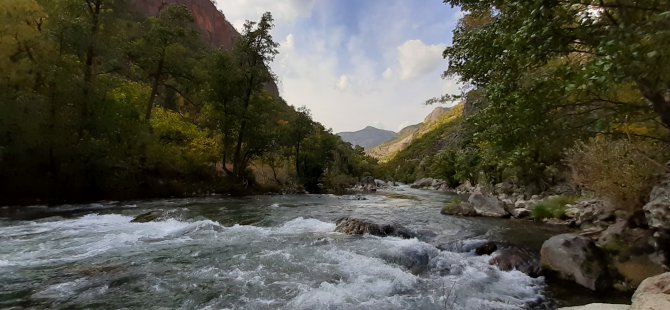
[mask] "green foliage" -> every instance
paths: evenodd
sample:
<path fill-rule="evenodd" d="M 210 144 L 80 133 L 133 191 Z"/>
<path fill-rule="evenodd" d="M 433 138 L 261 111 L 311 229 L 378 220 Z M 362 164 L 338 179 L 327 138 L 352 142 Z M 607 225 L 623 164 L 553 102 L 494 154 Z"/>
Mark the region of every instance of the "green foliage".
<path fill-rule="evenodd" d="M 295 167 L 291 177 L 321 191 L 322 181 L 332 176 L 332 184 L 350 183 L 374 168 L 375 164 L 312 120 L 307 109 L 295 109 L 282 100 L 265 92 L 264 88 L 275 80 L 267 65 L 278 52 L 271 36 L 272 16 L 266 12 L 258 23 L 248 23 L 232 52 L 203 48 L 190 12 L 184 6 L 165 6 L 157 17 L 141 18 L 133 14 L 126 0 L 63 0 L 59 1 L 27 0 L 23 1 L 0 1 L 0 66 L 3 70 L 0 87 L 0 204 L 17 202 L 79 200 L 182 195 L 215 191 L 242 192 L 255 185 L 251 162 L 259 160 Z"/>
<path fill-rule="evenodd" d="M 564 219 L 566 215 L 566 205 L 575 203 L 576 199 L 572 197 L 562 196 L 557 196 L 548 198 L 538 203 L 533 207 L 532 206 L 531 215 L 534 220 L 539 221 L 548 218 Z"/>
<path fill-rule="evenodd" d="M 572 181 L 575 185 L 590 191 L 599 197 L 605 199 L 610 205 L 616 209 L 631 211 L 640 210 L 647 200 L 651 189 L 664 171 L 664 163 L 669 159 L 667 145 L 643 140 L 627 139 L 613 139 L 599 136 L 584 143 L 580 143 L 567 152 L 566 160 L 572 171 Z"/>
<path fill-rule="evenodd" d="M 660 52 L 669 49 L 670 3 L 654 1 L 583 2 L 577 1 L 496 1 L 446 0 L 448 4 L 460 6 L 466 12 L 454 31 L 453 44 L 445 49 L 444 56 L 449 59 L 449 66 L 443 77 L 456 77 L 466 84 L 464 120 L 447 134 L 445 128 L 439 128 L 395 159 L 388 169 L 394 178 L 409 181 L 426 176 L 439 177 L 454 185 L 468 180 L 473 183 L 495 183 L 503 181 L 524 186 L 532 192 L 540 192 L 555 184 L 566 181 L 565 150 L 574 146 L 575 142 L 600 134 L 616 137 L 641 137 L 666 141 L 670 124 L 670 77 L 667 69 L 670 65 L 668 54 Z M 446 95 L 428 102 L 451 100 L 454 96 Z M 438 150 L 431 150 L 426 140 Z"/>

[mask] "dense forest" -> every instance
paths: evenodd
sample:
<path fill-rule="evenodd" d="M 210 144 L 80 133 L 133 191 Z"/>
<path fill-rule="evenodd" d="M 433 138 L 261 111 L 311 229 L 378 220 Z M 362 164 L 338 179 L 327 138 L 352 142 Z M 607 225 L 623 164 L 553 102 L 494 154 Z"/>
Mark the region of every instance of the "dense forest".
<path fill-rule="evenodd" d="M 424 177 L 443 178 L 453 187 L 463 183 L 482 184 L 512 183 L 531 193 L 538 193 L 557 185 L 564 184 L 593 193 L 619 208 L 639 209 L 648 197 L 650 189 L 667 170 L 670 117 L 670 5 L 667 1 L 464 1 L 444 1 L 462 8 L 465 13 L 455 29 L 453 43 L 443 52 L 450 65 L 443 77 L 459 79 L 465 86 L 463 95 L 431 99 L 429 103 L 456 101 L 463 102 L 449 113 L 450 120 L 412 144 L 384 166 L 388 177 L 408 181 Z"/>
<path fill-rule="evenodd" d="M 135 12 L 127 0 L 0 1 L 0 66 L 2 70 L 0 86 L 0 200 L 4 203 L 112 199 L 216 193 L 242 193 L 252 191 L 320 191 L 345 187 L 374 171 L 376 162 L 364 156 L 362 149 L 354 149 L 311 118 L 309 110 L 290 106 L 281 98 L 266 90 L 275 78 L 268 65 L 279 51 L 272 37 L 273 19 L 270 13 L 264 14 L 258 22 L 247 22 L 231 50 L 206 47 L 189 9 L 178 5 L 163 8 L 157 16 L 146 17 Z"/>

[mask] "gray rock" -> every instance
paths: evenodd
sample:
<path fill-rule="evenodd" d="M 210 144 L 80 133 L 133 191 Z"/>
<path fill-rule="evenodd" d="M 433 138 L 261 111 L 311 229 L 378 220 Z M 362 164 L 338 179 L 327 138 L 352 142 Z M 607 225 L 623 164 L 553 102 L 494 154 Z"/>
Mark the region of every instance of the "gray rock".
<path fill-rule="evenodd" d="M 654 187 L 651 192 L 649 201 L 643 208 L 649 226 L 655 229 L 670 231 L 670 175 L 667 175 L 664 180 Z"/>
<path fill-rule="evenodd" d="M 478 214 L 477 213 L 472 205 L 467 202 L 451 202 L 441 209 L 441 214 L 448 215 L 474 216 Z"/>
<path fill-rule="evenodd" d="M 414 233 L 401 225 L 393 223 L 394 224 L 382 224 L 374 223 L 370 221 L 361 219 L 345 217 L 337 220 L 336 223 L 336 227 L 335 231 L 350 235 L 358 235 L 367 234 L 384 237 L 390 236 L 399 237 L 407 239 L 416 237 Z"/>
<path fill-rule="evenodd" d="M 520 219 L 529 217 L 531 213 L 531 211 L 527 209 L 523 208 L 516 208 L 512 210 L 511 215 L 515 218 Z"/>
<path fill-rule="evenodd" d="M 490 217 L 504 217 L 509 215 L 507 211 L 504 208 L 502 202 L 495 197 L 487 194 L 482 193 L 481 188 L 479 187 L 469 196 L 468 202 L 473 206 L 475 211 L 478 215 Z"/>
<path fill-rule="evenodd" d="M 137 216 L 130 222 L 134 223 L 143 223 L 156 221 L 160 219 L 165 214 L 161 211 L 149 211 L 151 212 L 144 213 Z"/>
<path fill-rule="evenodd" d="M 665 310 L 670 309 L 670 273 L 667 272 L 656 276 L 645 279 L 636 290 L 632 298 L 632 304 L 630 310 Z"/>
<path fill-rule="evenodd" d="M 432 178 L 424 178 L 417 180 L 409 186 L 412 188 L 425 188 L 433 186 L 433 184 L 435 180 Z"/>
<path fill-rule="evenodd" d="M 594 304 L 589 304 L 581 306 L 567 307 L 558 308 L 558 310 L 629 310 L 630 306 L 629 305 L 621 304 L 612 304 L 596 303 L 592 303 Z"/>
<path fill-rule="evenodd" d="M 601 251 L 590 238 L 573 234 L 563 234 L 552 237 L 543 243 L 540 254 L 541 257 L 540 262 L 541 268 L 551 276 L 556 276 L 563 279 L 573 281 L 585 287 L 595 291 L 599 291 L 611 288 L 611 281 Z"/>
<path fill-rule="evenodd" d="M 379 179 L 376 179 L 374 180 L 376 187 L 380 188 L 384 187 L 388 187 L 389 186 L 387 182 L 384 181 Z"/>

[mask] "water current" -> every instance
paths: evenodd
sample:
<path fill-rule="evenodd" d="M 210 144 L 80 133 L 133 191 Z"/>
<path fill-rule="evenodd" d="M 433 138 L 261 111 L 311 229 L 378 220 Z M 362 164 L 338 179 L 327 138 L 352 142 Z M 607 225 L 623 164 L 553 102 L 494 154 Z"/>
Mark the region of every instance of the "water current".
<path fill-rule="evenodd" d="M 0 308 L 170 308 L 193 309 L 554 309 L 559 305 L 607 300 L 563 283 L 547 283 L 544 277 L 533 278 L 519 271 L 501 271 L 488 263 L 492 255 L 476 256 L 469 245 L 491 239 L 507 246 L 538 252 L 542 242 L 552 235 L 563 232 L 564 228 L 513 220 L 443 216 L 439 209 L 456 196 L 447 193 L 412 189 L 403 186 L 362 196 L 308 195 L 191 198 L 56 206 L 0 207 Z M 393 237 L 351 236 L 335 232 L 335 220 L 346 216 L 403 225 L 417 234 L 419 238 L 403 239 Z M 159 222 L 131 223 L 134 216 L 151 210 L 161 210 L 166 215 Z"/>

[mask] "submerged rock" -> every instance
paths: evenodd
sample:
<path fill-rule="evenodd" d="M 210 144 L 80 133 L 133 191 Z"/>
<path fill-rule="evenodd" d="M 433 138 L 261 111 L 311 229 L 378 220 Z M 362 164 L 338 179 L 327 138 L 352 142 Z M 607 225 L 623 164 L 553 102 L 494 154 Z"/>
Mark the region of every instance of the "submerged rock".
<path fill-rule="evenodd" d="M 146 213 L 141 214 L 135 217 L 131 222 L 136 223 L 143 223 L 156 221 L 160 219 L 164 214 L 162 211 L 158 211 L 154 210 Z"/>
<path fill-rule="evenodd" d="M 600 250 L 590 238 L 573 234 L 562 234 L 552 237 L 543 243 L 540 254 L 541 258 L 540 263 L 543 270 L 548 272 L 548 275 L 554 275 L 560 278 L 573 281 L 585 287 L 595 291 L 599 291 L 611 288 L 611 281 L 603 258 L 603 254 Z"/>
<path fill-rule="evenodd" d="M 390 236 L 403 238 L 407 239 L 416 237 L 415 234 L 403 226 L 398 224 L 382 224 L 374 223 L 370 221 L 361 219 L 345 217 L 336 221 L 336 227 L 335 231 L 350 235 L 358 235 L 367 234 L 384 237 Z"/>
<path fill-rule="evenodd" d="M 496 251 L 498 248 L 495 242 L 490 241 L 478 246 L 475 250 L 475 254 L 478 255 L 489 255 Z"/>
<path fill-rule="evenodd" d="M 405 267 L 411 272 L 416 275 L 420 274 L 428 270 L 430 261 L 431 254 L 429 250 L 425 248 L 405 248 L 398 251 L 389 252 L 382 255 L 383 260 Z"/>
<path fill-rule="evenodd" d="M 532 277 L 538 277 L 541 273 L 541 271 L 537 257 L 531 253 L 527 251 L 519 249 L 502 249 L 499 254 L 492 258 L 489 262 L 489 264 L 496 266 L 501 270 L 506 271 L 517 270 L 526 274 Z"/>

